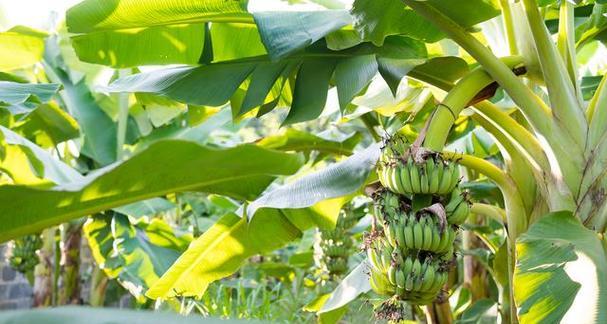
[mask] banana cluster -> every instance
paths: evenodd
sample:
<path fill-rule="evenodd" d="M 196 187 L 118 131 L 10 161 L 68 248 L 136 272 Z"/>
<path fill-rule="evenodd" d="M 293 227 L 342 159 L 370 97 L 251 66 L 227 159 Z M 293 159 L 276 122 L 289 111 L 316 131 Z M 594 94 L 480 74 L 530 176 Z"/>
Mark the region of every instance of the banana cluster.
<path fill-rule="evenodd" d="M 39 258 L 36 251 L 42 248 L 43 243 L 42 238 L 38 235 L 27 235 L 13 241 L 12 249 L 10 253 L 9 262 L 12 268 L 22 273 L 26 273 L 34 270 L 35 266 L 39 263 Z"/>
<path fill-rule="evenodd" d="M 416 304 L 427 304 L 436 298 L 437 293 L 443 285 L 447 282 L 448 276 L 448 269 L 444 260 L 431 257 L 427 257 L 423 260 L 417 257 L 411 256 L 404 256 L 396 249 L 386 258 L 384 250 L 389 250 L 389 247 L 384 246 L 382 251 L 375 247 L 367 250 L 368 257 L 372 267 L 370 278 L 370 284 L 373 290 L 378 293 L 384 295 L 396 295 L 402 300 L 406 300 Z"/>
<path fill-rule="evenodd" d="M 467 193 L 458 190 L 459 178 L 459 171 L 454 163 L 443 160 L 440 154 L 428 151 L 415 155 L 403 140 L 396 137 L 387 141 L 377 167 L 377 171 L 382 187 L 373 194 L 374 205 L 373 209 L 374 223 L 373 232 L 366 236 L 366 251 L 370 269 L 370 285 L 376 293 L 392 297 L 390 301 L 399 300 L 421 305 L 431 303 L 437 296 L 447 281 L 449 271 L 454 255 L 454 243 L 459 227 L 467 218 L 471 206 Z"/>
<path fill-rule="evenodd" d="M 348 232 L 358 221 L 358 214 L 353 210 L 351 206 L 347 206 L 341 211 L 337 221 L 335 229 L 331 230 L 320 230 L 319 250 L 317 254 L 317 262 L 321 270 L 330 276 L 340 276 L 344 274 L 348 271 L 348 258 L 352 251 L 354 241 Z"/>
<path fill-rule="evenodd" d="M 407 159 L 395 158 L 388 158 L 389 154 L 382 159 L 378 166 L 378 174 L 381 184 L 393 192 L 401 194 L 434 194 L 443 195 L 448 194 L 454 190 L 459 182 L 459 172 L 453 163 L 446 164 L 441 158 L 429 157 L 424 164 L 416 164 L 411 156 Z"/>

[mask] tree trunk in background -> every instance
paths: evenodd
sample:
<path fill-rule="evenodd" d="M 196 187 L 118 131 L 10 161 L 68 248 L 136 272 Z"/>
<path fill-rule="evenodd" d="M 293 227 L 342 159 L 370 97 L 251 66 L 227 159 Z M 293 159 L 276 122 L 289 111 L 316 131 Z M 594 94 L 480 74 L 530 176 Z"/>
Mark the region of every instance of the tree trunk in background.
<path fill-rule="evenodd" d="M 438 324 L 449 324 L 453 323 L 453 317 L 450 306 L 448 298 L 442 302 L 435 302 L 429 305 L 425 308 L 426 316 L 427 323 Z"/>
<path fill-rule="evenodd" d="M 55 250 L 55 228 L 50 228 L 43 231 L 42 236 L 43 242 L 43 246 L 38 253 L 40 262 L 36 267 L 34 271 L 35 279 L 34 277 L 33 296 L 33 307 L 44 307 L 52 305 L 53 295 L 53 277 L 52 275 L 54 266 L 53 265 Z"/>
<path fill-rule="evenodd" d="M 464 287 L 470 291 L 471 295 L 471 301 L 474 302 L 480 299 L 488 298 L 487 276 L 487 272 L 483 265 L 472 255 L 466 255 L 463 257 L 464 269 Z M 481 248 L 485 248 L 484 243 L 471 231 L 463 231 L 463 246 L 464 250 L 468 251 Z M 474 224 L 479 224 L 480 220 L 478 215 L 471 214 L 469 218 L 470 222 Z"/>
<path fill-rule="evenodd" d="M 91 286 L 89 302 L 91 306 L 100 307 L 104 306 L 106 290 L 109 282 L 109 278 L 105 274 L 96 264 L 93 264 L 92 276 L 91 281 Z"/>
<path fill-rule="evenodd" d="M 79 223 L 70 223 L 64 224 L 62 236 L 63 238 L 63 245 L 61 253 L 61 266 L 60 289 L 58 304 L 60 305 L 69 304 L 82 304 L 80 293 L 80 277 L 79 273 L 80 267 L 80 249 L 82 237 L 82 223 L 78 222 Z"/>

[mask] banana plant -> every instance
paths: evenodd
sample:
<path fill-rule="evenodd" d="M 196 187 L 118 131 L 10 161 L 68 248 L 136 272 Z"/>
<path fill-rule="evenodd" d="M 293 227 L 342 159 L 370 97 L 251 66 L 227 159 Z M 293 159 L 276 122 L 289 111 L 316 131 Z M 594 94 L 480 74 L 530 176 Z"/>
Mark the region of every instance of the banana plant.
<path fill-rule="evenodd" d="M 233 274 L 250 256 L 275 250 L 300 237 L 310 228 L 332 229 L 342 206 L 354 197 L 382 185 L 397 194 L 438 193 L 444 195 L 470 188 L 474 219 L 485 216 L 505 232 L 503 245 L 479 234 L 494 255 L 489 273 L 499 289 L 499 314 L 501 322 L 570 322 L 601 323 L 607 321 L 607 244 L 603 236 L 607 227 L 606 165 L 607 95 L 604 52 L 607 11 L 605 1 L 505 0 L 354 0 L 350 8 L 306 11 L 254 11 L 247 1 L 186 0 L 114 1 L 86 0 L 67 11 L 66 23 L 76 55 L 83 61 L 119 69 L 116 79 L 100 88 L 114 108 L 115 120 L 74 75 L 69 73 L 48 41 L 44 57 L 39 47 L 21 59 L 7 60 L 7 71 L 42 60 L 51 85 L 18 85 L 14 78 L 0 84 L 27 94 L 5 104 L 11 123 L 0 129 L 2 166 L 14 183 L 0 186 L 0 240 L 5 241 L 61 223 L 176 192 L 193 191 L 223 195 L 239 201 L 240 209 L 226 214 L 188 246 L 171 266 L 155 267 L 154 281 L 145 281 L 147 299 L 200 298 L 211 283 Z M 465 321 L 488 306 L 480 300 L 461 314 L 455 298 L 462 290 L 440 265 L 440 282 L 444 297 L 393 292 L 380 287 L 373 253 L 360 263 L 316 309 L 326 315 L 371 290 L 405 296 L 414 304 L 424 304 L 429 321 L 451 323 L 456 316 Z M 14 127 L 21 114 L 36 115 L 57 91 L 80 132 L 80 153 L 94 161 L 86 176 L 28 139 L 27 128 Z M 225 124 L 225 115 L 236 121 L 282 112 L 281 126 L 288 129 L 283 137 L 266 137 L 256 142 L 227 147 L 206 142 L 206 133 Z M 200 128 L 173 111 L 175 130 L 158 129 L 145 136 L 126 137 L 129 115 L 144 112 L 151 102 L 171 102 L 192 114 L 211 111 Z M 434 159 L 424 168 L 414 159 L 407 163 L 410 183 L 392 183 L 384 167 L 387 143 L 380 136 L 400 139 Z M 340 141 L 300 132 L 296 126 L 324 118 L 358 127 L 359 134 Z M 425 220 L 446 218 L 447 230 L 461 228 L 475 234 L 472 222 L 451 219 L 459 205 L 443 204 L 452 211 L 419 208 L 435 217 L 402 221 L 431 234 L 446 223 Z M 496 145 L 493 154 L 457 150 L 462 137 L 480 145 L 484 133 Z M 412 240 L 411 249 L 445 253 L 455 240 L 455 229 L 447 244 Z M 22 42 L 40 42 L 36 33 L 16 29 L 0 35 L 0 40 L 21 33 Z M 373 197 L 393 214 L 403 213 L 402 206 L 391 205 L 390 192 Z M 499 199 L 483 197 L 480 183 L 495 190 Z M 143 72 L 143 66 L 181 64 Z M 390 233 L 390 227 L 375 224 L 371 229 Z M 73 132 L 52 138 L 60 141 L 74 138 Z M 396 280 L 414 282 L 409 272 Z M 458 175 L 466 173 L 466 182 L 458 184 Z M 384 244 L 396 242 L 387 235 Z M 430 273 L 430 265 L 418 265 Z"/>

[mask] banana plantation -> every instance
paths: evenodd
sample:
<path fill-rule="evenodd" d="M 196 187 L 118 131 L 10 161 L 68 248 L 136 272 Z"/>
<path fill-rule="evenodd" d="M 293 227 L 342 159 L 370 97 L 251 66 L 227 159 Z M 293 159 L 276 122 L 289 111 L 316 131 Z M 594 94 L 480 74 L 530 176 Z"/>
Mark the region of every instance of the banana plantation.
<path fill-rule="evenodd" d="M 607 14 L 606 0 L 0 0 L 0 323 L 403 323 L 607 323 Z"/>

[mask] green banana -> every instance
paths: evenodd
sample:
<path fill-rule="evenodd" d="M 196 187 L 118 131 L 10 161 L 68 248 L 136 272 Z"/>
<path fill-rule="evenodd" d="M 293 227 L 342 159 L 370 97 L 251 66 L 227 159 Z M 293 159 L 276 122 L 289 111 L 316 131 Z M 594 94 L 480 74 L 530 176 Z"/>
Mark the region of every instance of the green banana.
<path fill-rule="evenodd" d="M 392 287 L 384 276 L 382 272 L 376 272 L 372 271 L 371 274 L 370 280 L 370 284 L 372 289 L 379 294 L 385 295 L 389 295 L 393 293 L 394 293 L 394 291 L 393 287 Z"/>
<path fill-rule="evenodd" d="M 384 270 L 380 260 L 374 248 L 371 247 L 367 249 L 367 256 L 372 266 L 375 270 L 379 272 L 383 272 Z"/>
<path fill-rule="evenodd" d="M 452 174 L 450 188 L 452 191 L 458 184 L 460 179 L 459 176 L 459 168 L 453 163 L 451 163 L 450 166 L 452 166 L 452 169 L 451 176 Z"/>
<path fill-rule="evenodd" d="M 423 235 L 424 235 L 423 239 L 422 250 L 429 251 L 432 244 L 433 238 L 433 229 L 432 231 L 433 226 L 431 226 L 427 220 L 423 226 Z"/>
<path fill-rule="evenodd" d="M 422 172 L 420 179 L 420 192 L 424 194 L 427 194 L 429 191 L 429 179 L 425 172 Z"/>
<path fill-rule="evenodd" d="M 451 174 L 449 171 L 449 167 L 443 165 L 441 168 L 443 172 L 440 180 L 440 184 L 439 189 L 437 193 L 442 195 L 446 194 L 450 192 L 452 188 L 450 187 L 451 183 Z"/>
<path fill-rule="evenodd" d="M 443 234 L 441 238 L 441 242 L 438 248 L 437 247 L 437 252 L 442 252 L 446 251 L 449 247 L 449 246 L 453 244 L 454 232 L 452 228 L 448 227 L 443 233 Z"/>
<path fill-rule="evenodd" d="M 421 224 L 418 222 L 413 225 L 413 237 L 414 243 L 413 248 L 417 250 L 421 249 L 423 242 L 423 232 Z"/>
<path fill-rule="evenodd" d="M 396 264 L 392 264 L 388 267 L 387 276 L 388 280 L 392 285 L 396 285 L 396 276 L 397 268 Z"/>
<path fill-rule="evenodd" d="M 408 274 L 406 278 L 405 285 L 405 290 L 409 292 L 413 290 L 414 281 L 414 277 L 412 274 Z"/>
<path fill-rule="evenodd" d="M 397 239 L 396 237 L 397 233 L 396 233 L 398 228 L 394 221 L 392 221 L 384 226 L 385 230 L 384 231 L 386 238 L 391 245 L 395 247 L 397 246 Z"/>
<path fill-rule="evenodd" d="M 448 273 L 446 272 L 437 272 L 435 281 L 434 282 L 432 286 L 429 290 L 430 292 L 434 291 L 438 292 L 442 286 L 446 283 L 448 277 Z"/>
<path fill-rule="evenodd" d="M 411 193 L 415 194 L 416 193 L 421 193 L 421 189 L 420 176 L 417 165 L 416 165 L 411 161 L 413 160 L 409 160 L 408 165 L 409 170 L 411 179 L 412 191 Z"/>
<path fill-rule="evenodd" d="M 432 243 L 429 249 L 429 250 L 434 252 L 438 251 L 438 248 L 441 240 L 441 236 L 442 236 L 439 230 L 438 226 L 437 226 L 433 224 L 432 229 Z"/>
<path fill-rule="evenodd" d="M 394 188 L 399 189 L 395 192 L 402 194 L 403 192 L 403 185 L 400 174 L 402 167 L 399 165 L 398 165 L 394 168 L 392 175 L 393 179 L 392 183 L 393 182 L 395 186 Z"/>
<path fill-rule="evenodd" d="M 395 274 L 395 278 L 396 286 L 402 288 L 404 288 L 406 283 L 406 276 L 405 272 L 401 269 L 399 269 Z"/>
<path fill-rule="evenodd" d="M 402 271 L 405 273 L 410 273 L 412 269 L 413 265 L 413 259 L 412 261 L 411 257 L 407 257 L 402 265 Z"/>
<path fill-rule="evenodd" d="M 420 291 L 421 287 L 423 283 L 423 276 L 417 276 L 414 281 L 413 289 L 411 290 L 416 291 Z"/>
<path fill-rule="evenodd" d="M 419 290 L 424 292 L 428 291 L 430 287 L 432 287 L 433 284 L 436 276 L 436 270 L 434 266 L 435 265 L 429 265 L 424 273 L 423 278 L 424 276 L 424 281 L 422 285 Z"/>
<path fill-rule="evenodd" d="M 402 193 L 404 194 L 413 192 L 412 191 L 412 190 L 410 174 L 407 164 L 401 164 L 401 165 L 399 169 L 399 173 L 403 187 L 402 186 L 403 191 Z"/>
<path fill-rule="evenodd" d="M 440 178 L 439 173 L 442 168 L 438 165 L 433 165 L 432 171 L 429 175 L 429 193 L 430 193 L 434 194 L 438 192 L 440 182 Z"/>
<path fill-rule="evenodd" d="M 422 266 L 419 260 L 420 259 L 415 258 L 415 259 L 413 262 L 412 268 L 410 274 L 414 276 L 419 276 L 421 273 L 421 266 Z"/>
<path fill-rule="evenodd" d="M 405 247 L 408 249 L 414 249 L 414 244 L 413 227 L 411 223 L 412 222 L 407 222 L 403 229 L 403 233 L 405 241 Z"/>
<path fill-rule="evenodd" d="M 386 247 L 385 247 L 381 249 L 380 260 L 381 260 L 382 268 L 386 271 L 391 263 L 392 259 L 391 254 L 392 256 L 392 250 Z"/>
<path fill-rule="evenodd" d="M 395 228 L 396 236 L 396 240 L 398 244 L 399 247 L 402 248 L 406 247 L 406 245 L 404 233 L 403 228 L 405 227 L 403 222 L 401 221 L 399 221 L 399 223 L 397 227 Z"/>

